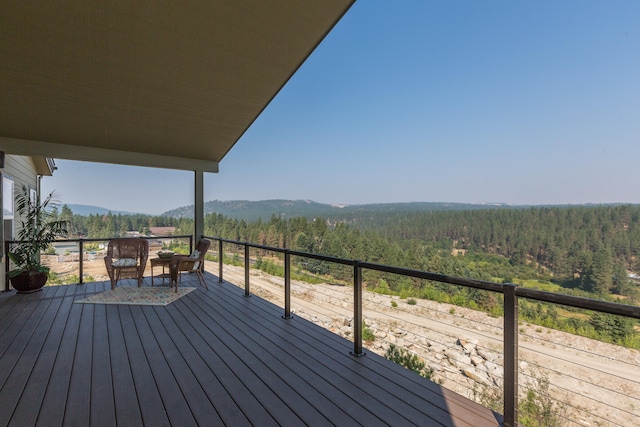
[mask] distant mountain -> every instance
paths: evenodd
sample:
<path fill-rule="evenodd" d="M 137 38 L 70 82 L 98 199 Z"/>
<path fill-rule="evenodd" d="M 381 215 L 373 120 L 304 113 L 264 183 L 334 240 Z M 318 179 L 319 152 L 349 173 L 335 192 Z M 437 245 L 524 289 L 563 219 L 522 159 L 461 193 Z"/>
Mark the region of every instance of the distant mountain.
<path fill-rule="evenodd" d="M 215 200 L 204 203 L 204 211 L 205 215 L 212 213 L 222 214 L 229 217 L 250 221 L 254 221 L 259 219 L 268 220 L 274 215 L 288 217 L 308 217 L 312 218 L 322 216 L 327 216 L 340 210 L 340 207 L 303 200 L 292 201 L 290 200 L 275 200 L 253 201 L 240 200 L 230 201 L 223 201 Z M 190 205 L 171 210 L 163 213 L 162 215 L 166 216 L 179 218 L 184 217 L 193 218 L 194 206 Z"/>
<path fill-rule="evenodd" d="M 308 200 L 274 200 L 252 201 L 241 200 L 231 201 L 223 201 L 215 200 L 204 203 L 204 209 L 205 215 L 215 213 L 234 218 L 241 219 L 251 222 L 260 219 L 267 221 L 274 215 L 287 218 L 304 217 L 311 219 L 319 217 L 338 218 L 366 214 L 370 212 L 412 212 L 446 210 L 469 210 L 507 208 L 513 206 L 502 204 L 477 204 L 433 202 L 387 203 L 355 205 L 332 205 L 319 203 Z M 180 218 L 184 217 L 192 218 L 194 209 L 193 204 L 164 212 L 162 216 Z"/>
<path fill-rule="evenodd" d="M 75 214 L 83 216 L 96 215 L 104 215 L 110 212 L 115 215 L 121 214 L 124 215 L 135 215 L 139 213 L 123 211 L 110 210 L 105 208 L 95 206 L 78 204 L 66 204 L 71 210 Z M 59 210 L 65 204 L 61 204 L 58 207 Z"/>

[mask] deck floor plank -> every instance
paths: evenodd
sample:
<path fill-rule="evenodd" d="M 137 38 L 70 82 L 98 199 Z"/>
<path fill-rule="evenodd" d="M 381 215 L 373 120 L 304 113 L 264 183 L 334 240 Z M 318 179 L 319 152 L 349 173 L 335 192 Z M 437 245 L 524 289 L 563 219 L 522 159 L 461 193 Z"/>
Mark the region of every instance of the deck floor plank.
<path fill-rule="evenodd" d="M 63 425 L 65 410 L 65 405 L 61 403 L 61 398 L 68 396 L 70 381 L 73 369 L 73 362 L 80 325 L 82 310 L 82 305 L 78 304 L 71 304 L 67 317 L 65 327 L 54 362 L 52 371 L 40 409 L 38 419 L 36 425 L 40 426 Z M 72 301 L 73 297 L 66 297 Z"/>
<path fill-rule="evenodd" d="M 423 425 L 447 427 L 499 427 L 499 418 L 490 411 L 373 353 L 360 357 L 351 356 L 352 343 L 301 318 L 282 319 L 282 309 L 256 296 L 243 297 L 243 289 L 227 282 L 219 283 L 216 277 L 206 272 L 209 289 L 200 288 L 194 275 L 183 275 L 181 286 L 197 286 L 196 290 L 167 306 L 143 306 L 76 304 L 71 302 L 111 288 L 109 281 L 47 288 L 37 295 L 0 295 L 0 398 L 3 403 L 0 424 L 31 425 L 83 425 L 156 426 L 223 425 L 234 426 L 319 425 Z M 42 404 L 30 407 L 27 397 L 40 400 Z M 136 286 L 135 281 L 123 281 L 117 286 Z M 146 277 L 143 286 L 151 285 Z"/>
<path fill-rule="evenodd" d="M 49 307 L 50 316 L 43 317 L 39 329 L 43 334 L 46 330 L 46 335 L 39 338 L 34 334 L 31 341 L 45 339 L 41 349 L 34 349 L 37 353 L 37 358 L 31 369 L 32 371 L 26 384 L 20 400 L 12 417 L 21 420 L 27 425 L 36 425 L 38 413 L 37 407 L 43 402 L 53 369 L 55 360 L 66 325 L 68 317 L 68 311 L 72 303 L 72 298 L 65 298 L 53 302 Z M 25 362 L 30 363 L 33 359 L 26 358 Z M 47 330 L 47 322 L 51 325 Z"/>
<path fill-rule="evenodd" d="M 271 389 L 280 393 L 281 398 L 289 404 L 303 421 L 310 424 L 316 423 L 324 419 L 324 424 L 330 419 L 340 419 L 342 425 L 357 425 L 350 415 L 337 405 L 341 392 L 322 378 L 309 369 L 301 369 L 299 363 L 290 357 L 286 351 L 280 348 L 276 348 L 264 334 L 254 333 L 254 328 L 258 323 L 239 329 L 236 322 L 222 322 L 218 320 L 210 319 L 217 325 L 216 329 L 229 335 L 220 337 L 227 343 L 232 336 L 236 338 L 234 352 L 245 361 L 248 367 L 257 375 L 264 379 Z M 202 316 L 209 311 L 202 306 L 205 298 L 194 300 L 194 306 L 200 307 L 200 312 L 196 311 L 197 315 Z M 286 378 L 276 374 L 287 370 L 290 371 Z M 249 314 L 238 311 L 239 317 L 243 318 Z M 230 316 L 218 316 L 217 319 L 226 319 Z M 314 408 L 319 415 L 314 414 L 310 408 Z M 306 419 L 301 414 L 309 414 Z M 277 383 L 273 382 L 273 378 L 277 378 Z M 322 392 L 317 391 L 317 387 L 321 388 Z M 243 337 L 242 341 L 236 337 Z M 264 328 L 264 323 L 259 325 Z M 300 403 L 304 402 L 305 406 Z"/>
<path fill-rule="evenodd" d="M 25 311 L 34 311 L 38 304 L 34 301 L 42 299 L 42 295 L 38 293 L 19 295 L 12 291 L 10 292 L 2 292 L 0 302 L 0 318 L 7 320 L 0 324 L 0 357 L 7 348 L 8 344 L 17 332 L 16 328 L 13 322 L 18 319 L 18 316 L 23 315 Z M 33 302 L 33 304 L 25 305 L 26 302 Z M 53 290 L 48 292 L 55 292 Z"/>
<path fill-rule="evenodd" d="M 215 412 L 217 417 L 222 424 L 241 426 L 250 425 L 249 421 L 244 415 L 236 403 L 227 392 L 222 384 L 214 374 L 211 368 L 199 354 L 191 341 L 187 339 L 185 332 L 179 328 L 174 317 L 172 317 L 169 310 L 159 310 L 155 313 L 158 315 L 158 320 L 164 327 L 175 346 L 176 351 L 180 353 L 180 359 L 184 366 L 180 369 L 189 369 L 189 374 L 199 385 Z"/>
<path fill-rule="evenodd" d="M 123 332 L 136 391 L 138 404 L 140 405 L 143 423 L 150 426 L 169 426 L 171 425 L 164 405 L 156 384 L 154 376 L 140 339 L 132 313 L 131 306 L 119 306 L 118 310 L 123 326 Z"/>
<path fill-rule="evenodd" d="M 48 304 L 39 304 L 40 311 L 33 314 L 29 327 L 32 332 L 22 340 L 15 340 L 16 359 L 10 376 L 4 385 L 5 389 L 12 392 L 1 396 L 2 401 L 14 406 L 15 417 L 27 417 L 27 423 L 36 424 L 33 407 L 40 404 L 42 395 L 46 387 L 46 378 L 50 373 L 50 369 L 47 373 L 47 361 L 39 358 L 43 351 L 51 351 L 51 346 L 45 345 L 55 319 L 63 299 L 51 299 Z M 0 425 L 6 424 L 9 419 L 4 411 L 0 411 Z M 31 377 L 34 373 L 45 378 Z"/>
<path fill-rule="evenodd" d="M 429 381 L 424 381 L 413 373 L 395 364 L 390 364 L 383 358 L 371 352 L 366 352 L 368 357 L 362 358 L 366 378 L 376 382 L 367 388 L 377 393 L 389 392 L 393 395 L 402 395 L 406 403 L 413 408 L 420 409 L 430 417 L 436 417 L 435 421 L 444 422 L 449 418 L 451 411 L 460 417 L 459 423 L 475 427 L 484 425 L 491 426 L 496 425 L 496 415 L 477 404 L 458 394 Z M 311 322 L 303 321 L 301 326 L 302 334 L 294 339 L 303 340 L 307 337 L 317 336 L 316 342 L 321 344 L 319 349 L 326 348 L 328 343 L 334 342 L 333 349 L 340 352 L 346 343 L 353 348 L 353 344 L 326 330 L 317 328 Z M 270 314 L 272 308 L 269 303 L 261 299 L 257 299 L 258 304 L 266 305 L 265 311 Z M 436 408 L 428 408 L 423 404 L 419 404 L 426 398 L 431 402 L 436 403 Z M 403 385 L 398 385 L 398 380 L 403 378 Z M 460 411 L 445 410 L 460 407 Z M 405 380 L 409 380 L 408 389 Z M 503 419 L 499 415 L 497 420 Z M 382 399 L 387 401 L 388 396 Z M 361 368 L 356 367 L 356 371 Z"/>
<path fill-rule="evenodd" d="M 119 311 L 119 307 L 115 305 L 106 305 L 107 315 L 107 325 L 109 341 L 109 355 L 111 359 L 113 388 L 116 391 L 113 398 L 116 411 L 116 425 L 143 425 L 143 421 L 134 382 L 133 375 L 125 341 L 122 322 L 120 320 Z"/>
<path fill-rule="evenodd" d="M 390 378 L 379 375 L 380 367 L 363 369 L 359 364 L 366 364 L 373 358 L 380 357 L 372 353 L 365 358 L 355 358 L 349 355 L 349 348 L 354 348 L 352 343 L 315 326 L 300 318 L 294 318 L 279 324 L 267 320 L 277 318 L 272 305 L 258 298 L 247 300 L 263 306 L 264 317 L 260 319 L 252 319 L 262 326 L 273 325 L 277 328 L 292 322 L 298 324 L 294 327 L 289 327 L 282 330 L 272 329 L 270 336 L 282 335 L 284 340 L 289 340 L 289 347 L 291 352 L 299 351 L 298 356 L 314 359 L 314 355 L 323 355 L 310 361 L 309 370 L 322 366 L 326 368 L 321 375 L 331 378 L 336 383 L 340 382 L 346 390 L 357 390 L 351 398 L 369 411 L 377 411 L 377 416 L 387 423 L 398 423 L 399 419 L 405 418 L 409 422 L 419 425 L 427 423 L 446 423 L 451 416 L 438 405 L 426 405 L 420 396 L 411 396 L 406 389 L 396 388 L 386 389 L 390 384 Z M 404 377 L 412 379 L 413 373 L 401 369 L 390 374 L 392 381 Z M 337 338 L 336 345 L 329 352 L 322 354 L 322 347 L 326 347 L 325 342 L 333 337 Z M 231 293 L 215 300 L 225 302 L 224 307 L 236 300 Z M 306 331 L 300 333 L 297 327 L 306 322 Z M 476 427 L 478 423 L 477 419 L 469 423 L 460 424 Z M 313 340 L 322 345 L 314 348 Z M 420 402 L 410 402 L 415 397 Z M 412 407 L 411 403 L 421 403 Z M 420 382 L 424 382 L 422 378 L 418 377 Z M 384 364 L 389 365 L 385 359 Z M 399 400 L 397 396 L 404 397 Z M 362 371 L 361 375 L 356 373 Z"/>
<path fill-rule="evenodd" d="M 458 394 L 429 381 L 425 382 L 411 372 L 394 364 L 389 364 L 385 359 L 369 351 L 366 357 L 362 359 L 362 363 L 365 367 L 365 377 L 370 380 L 376 380 L 372 387 L 366 387 L 378 393 L 389 392 L 393 395 L 402 395 L 407 403 L 413 408 L 419 408 L 430 417 L 436 416 L 440 412 L 440 416 L 437 421 L 442 422 L 450 417 L 449 411 L 440 411 L 427 408 L 419 403 L 427 396 L 429 401 L 439 403 L 435 406 L 441 408 L 460 407 L 460 422 L 473 426 L 488 425 L 496 425 L 496 416 L 481 406 L 469 400 Z M 318 349 L 326 348 L 328 343 L 333 342 L 333 349 L 339 352 L 344 348 L 345 344 L 353 348 L 353 344 L 326 330 L 317 328 L 313 324 L 302 319 L 296 319 L 302 321 L 302 333 L 294 339 L 303 341 L 308 337 L 317 336 L 316 342 L 321 344 Z M 261 299 L 256 299 L 257 304 L 263 305 L 266 313 L 270 317 L 272 309 L 271 304 Z M 406 384 L 398 386 L 396 381 L 401 378 L 411 383 L 408 390 Z M 389 396 L 382 396 L 383 401 L 388 401 Z M 386 384 L 385 388 L 380 386 Z"/>
<path fill-rule="evenodd" d="M 131 306 L 132 314 L 136 322 L 136 327 L 138 335 L 152 374 L 165 409 L 171 408 L 171 411 L 167 411 L 168 420 L 172 425 L 193 426 L 197 425 L 186 399 L 174 377 L 169 366 L 168 359 L 172 354 L 167 355 L 162 352 L 155 335 L 150 326 L 144 313 L 145 309 L 149 308 L 153 311 L 153 308 L 140 306 Z"/>
<path fill-rule="evenodd" d="M 254 308 L 249 306 L 252 313 L 251 317 L 240 316 L 243 321 L 242 325 L 234 324 L 229 326 L 221 325 L 232 333 L 236 331 L 235 335 L 244 334 L 253 340 L 246 349 L 256 357 L 267 362 L 272 367 L 276 367 L 280 370 L 290 370 L 292 374 L 285 378 L 289 387 L 297 392 L 320 411 L 331 419 L 341 419 L 341 425 L 379 423 L 381 419 L 354 402 L 351 396 L 343 390 L 349 390 L 348 386 L 340 388 L 340 375 L 335 375 L 332 369 L 318 370 L 324 363 L 320 360 L 316 359 L 314 353 L 306 353 L 300 352 L 288 343 L 285 338 L 290 333 L 265 335 L 262 331 L 267 330 L 271 332 L 278 329 L 272 323 L 288 322 L 277 315 L 266 317 L 256 318 Z M 226 314 L 221 318 L 229 318 L 233 312 L 238 313 L 243 310 L 240 299 L 235 303 L 229 300 L 222 304 L 217 304 L 221 298 L 210 297 L 196 302 L 205 311 L 215 311 Z M 232 299 L 245 297 L 234 295 Z M 337 408 L 337 402 L 342 406 Z M 295 353 L 299 357 L 292 357 Z"/>
<path fill-rule="evenodd" d="M 90 425 L 112 426 L 116 424 L 114 397 L 114 391 L 112 377 L 112 368 L 108 333 L 107 306 L 95 304 L 92 354 L 91 381 L 92 385 L 90 392 Z"/>
<path fill-rule="evenodd" d="M 93 332 L 94 324 L 93 326 L 95 306 L 88 304 L 82 304 L 80 323 L 78 331 L 78 337 L 75 348 L 75 352 L 73 356 L 72 367 L 63 425 L 90 425 L 91 383 Z"/>
<path fill-rule="evenodd" d="M 188 302 L 179 300 L 173 304 L 181 308 L 187 309 L 187 317 L 189 321 L 185 327 L 193 327 L 216 354 L 220 356 L 224 363 L 251 393 L 265 408 L 271 417 L 280 425 L 297 425 L 302 423 L 295 411 L 289 404 L 279 397 L 269 383 L 265 383 L 265 376 L 267 381 L 277 381 L 275 377 L 267 372 L 264 377 L 255 375 L 253 370 L 246 363 L 247 359 L 233 337 L 227 335 L 209 322 L 207 316 L 203 316 L 189 304 L 189 306 L 182 306 Z M 228 341 L 221 339 L 218 334 L 224 336 Z M 262 369 L 268 369 L 263 364 Z M 297 403 L 303 403 L 298 398 Z M 312 415 L 317 415 L 315 410 Z"/>
<path fill-rule="evenodd" d="M 181 395 L 188 396 L 187 404 L 192 413 L 195 420 L 198 425 L 222 424 L 222 421 L 197 378 L 183 357 L 173 339 L 169 334 L 160 320 L 158 313 L 163 310 L 153 310 L 146 306 L 145 314 L 150 326 L 154 332 L 161 354 L 169 362 L 168 366 L 174 378 L 180 389 Z"/>
<path fill-rule="evenodd" d="M 179 348 L 199 379 L 226 425 L 249 425 L 274 426 L 278 425 L 255 395 L 240 380 L 233 370 L 220 356 L 214 347 L 201 336 L 187 316 L 191 315 L 184 307 L 180 310 L 177 304 L 169 308 L 166 313 L 161 314 L 162 319 L 176 342 L 181 344 Z M 171 328 L 171 324 L 175 325 L 175 329 Z"/>

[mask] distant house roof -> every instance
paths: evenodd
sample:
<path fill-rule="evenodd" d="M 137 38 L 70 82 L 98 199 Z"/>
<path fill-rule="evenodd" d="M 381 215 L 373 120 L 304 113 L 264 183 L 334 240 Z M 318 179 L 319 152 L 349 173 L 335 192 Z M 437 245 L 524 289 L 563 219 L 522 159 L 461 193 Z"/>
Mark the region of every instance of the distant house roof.
<path fill-rule="evenodd" d="M 173 235 L 174 232 L 176 227 L 149 227 L 150 232 L 152 235 L 159 236 L 166 236 Z"/>
<path fill-rule="evenodd" d="M 149 250 L 152 251 L 157 251 L 162 249 L 163 247 L 163 246 L 162 242 L 155 240 L 149 240 Z"/>

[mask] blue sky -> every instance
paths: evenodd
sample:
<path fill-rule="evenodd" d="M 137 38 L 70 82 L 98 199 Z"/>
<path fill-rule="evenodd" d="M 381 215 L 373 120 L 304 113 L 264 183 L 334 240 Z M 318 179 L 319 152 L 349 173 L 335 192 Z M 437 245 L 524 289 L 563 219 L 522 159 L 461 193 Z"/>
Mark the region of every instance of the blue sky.
<path fill-rule="evenodd" d="M 355 4 L 220 164 L 220 174 L 205 174 L 205 200 L 307 199 L 322 203 L 351 204 L 416 201 L 525 204 L 640 203 L 640 2 L 635 0 L 465 1 L 360 0 Z M 192 203 L 192 173 L 56 160 L 60 170 L 43 181 L 43 191 L 55 190 L 62 203 L 95 205 L 112 209 L 156 214 Z M 146 186 L 143 198 L 137 189 L 126 195 L 110 190 L 140 181 Z"/>

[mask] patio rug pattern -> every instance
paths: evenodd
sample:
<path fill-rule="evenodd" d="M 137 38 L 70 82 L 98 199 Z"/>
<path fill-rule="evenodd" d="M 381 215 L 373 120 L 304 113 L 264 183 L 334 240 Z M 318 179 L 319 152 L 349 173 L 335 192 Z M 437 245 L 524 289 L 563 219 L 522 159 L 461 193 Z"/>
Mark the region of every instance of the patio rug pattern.
<path fill-rule="evenodd" d="M 93 295 L 81 300 L 73 301 L 77 303 L 105 304 L 140 305 L 156 305 L 165 306 L 196 289 L 195 287 L 179 287 L 177 294 L 172 288 L 152 287 L 118 287 L 114 290 L 110 290 Z"/>

